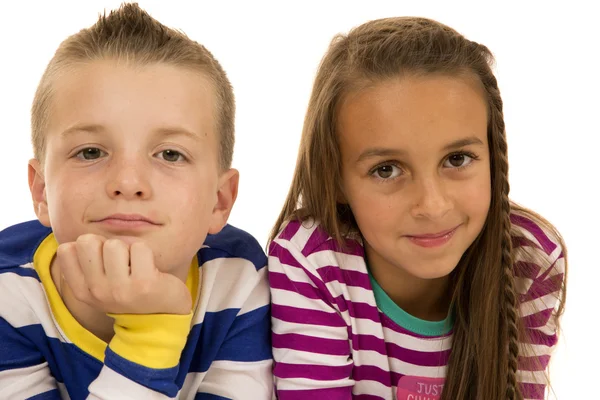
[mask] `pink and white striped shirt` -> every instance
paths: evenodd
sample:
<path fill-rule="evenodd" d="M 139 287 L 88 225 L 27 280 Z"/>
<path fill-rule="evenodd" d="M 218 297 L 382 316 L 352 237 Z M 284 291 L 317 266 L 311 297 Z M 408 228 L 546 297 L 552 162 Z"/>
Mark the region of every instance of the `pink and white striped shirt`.
<path fill-rule="evenodd" d="M 433 322 L 418 319 L 404 312 L 390 299 L 369 274 L 365 261 L 363 248 L 359 240 L 347 240 L 347 246 L 343 251 L 318 223 L 291 221 L 270 245 L 268 262 L 272 301 L 272 339 L 275 381 L 278 398 L 282 400 L 310 399 L 314 400 L 361 399 L 436 400 L 440 397 L 452 344 L 452 320 Z M 564 257 L 559 244 L 531 220 L 521 215 L 513 214 L 510 218 L 521 234 L 512 238 L 514 247 L 529 246 L 547 261 L 544 266 L 516 257 L 515 272 L 522 316 L 534 354 L 520 357 L 518 377 L 525 399 L 543 399 L 545 390 L 544 372 L 549 362 L 551 352 L 557 341 L 556 330 L 550 317 L 557 303 L 557 296 L 564 276 Z M 537 368 L 530 361 L 531 356 L 539 361 Z"/>

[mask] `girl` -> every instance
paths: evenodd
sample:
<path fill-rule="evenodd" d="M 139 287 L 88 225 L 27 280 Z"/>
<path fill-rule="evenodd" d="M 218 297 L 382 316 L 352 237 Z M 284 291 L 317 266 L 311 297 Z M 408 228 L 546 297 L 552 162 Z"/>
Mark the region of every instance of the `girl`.
<path fill-rule="evenodd" d="M 489 50 L 441 24 L 424 18 L 392 18 L 369 22 L 334 40 L 320 66 L 309 103 L 296 170 L 287 200 L 273 231 L 269 248 L 269 257 L 276 387 L 279 399 L 445 399 L 543 399 L 547 382 L 545 373 L 557 335 L 565 297 L 566 258 L 564 244 L 558 232 L 540 216 L 509 201 L 507 148 L 501 98 L 490 64 L 494 60 Z"/>

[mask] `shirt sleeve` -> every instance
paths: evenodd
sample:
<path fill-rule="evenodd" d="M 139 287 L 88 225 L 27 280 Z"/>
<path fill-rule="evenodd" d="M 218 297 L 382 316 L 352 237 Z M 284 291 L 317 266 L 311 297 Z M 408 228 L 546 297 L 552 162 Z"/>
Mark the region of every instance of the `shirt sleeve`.
<path fill-rule="evenodd" d="M 34 344 L 21 334 L 18 328 L 9 323 L 4 317 L 0 316 L 0 362 L 0 399 L 31 398 L 49 400 L 60 400 L 61 398 L 56 382 L 50 371 L 48 364 Z"/>
<path fill-rule="evenodd" d="M 173 315 L 167 314 L 145 315 L 109 315 L 115 319 L 115 335 L 109 344 L 105 353 L 104 365 L 99 375 L 92 383 L 89 388 L 89 400 L 132 399 L 166 399 L 175 397 L 180 389 L 175 382 L 178 372 L 179 360 L 190 330 L 192 312 L 188 315 Z"/>
<path fill-rule="evenodd" d="M 336 300 L 300 248 L 290 241 L 279 238 L 270 244 L 268 263 L 272 302 L 272 340 L 274 363 L 274 377 L 277 396 L 282 400 L 310 399 L 351 400 L 354 381 L 351 377 L 353 365 L 349 343 L 348 327 L 336 305 Z"/>
<path fill-rule="evenodd" d="M 16 267 L 0 270 L 0 399 L 20 399 L 29 398 L 53 400 L 61 399 L 56 379 L 52 374 L 48 363 L 34 338 L 44 341 L 46 336 L 39 318 L 30 302 L 43 301 L 43 296 L 35 290 L 39 286 L 31 271 L 25 268 Z"/>
<path fill-rule="evenodd" d="M 246 276 L 250 288 L 242 306 L 237 313 L 217 354 L 206 373 L 195 398 L 197 400 L 211 400 L 242 399 L 271 400 L 273 395 L 272 356 L 270 338 L 270 304 L 269 286 L 267 278 L 267 268 L 263 267 L 251 276 Z"/>
<path fill-rule="evenodd" d="M 519 379 L 524 399 L 544 400 L 546 387 L 546 375 L 552 354 L 558 342 L 558 331 L 555 321 L 556 308 L 560 305 L 562 289 L 565 277 L 565 255 L 560 241 L 531 221 L 524 218 L 515 220 L 523 229 L 524 235 L 515 240 L 515 273 L 517 282 L 521 288 L 519 298 L 524 338 L 519 359 Z"/>

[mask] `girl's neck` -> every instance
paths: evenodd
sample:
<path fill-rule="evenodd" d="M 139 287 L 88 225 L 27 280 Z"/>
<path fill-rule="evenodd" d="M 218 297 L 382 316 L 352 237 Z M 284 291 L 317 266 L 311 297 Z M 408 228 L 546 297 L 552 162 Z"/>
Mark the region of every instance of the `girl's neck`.
<path fill-rule="evenodd" d="M 365 248 L 367 260 L 370 272 L 373 277 L 394 303 L 407 313 L 419 319 L 430 321 L 440 321 L 445 319 L 448 315 L 451 296 L 449 281 L 449 276 L 432 279 L 422 279 L 408 273 L 399 266 L 391 264 L 379 256 L 366 244 Z"/>

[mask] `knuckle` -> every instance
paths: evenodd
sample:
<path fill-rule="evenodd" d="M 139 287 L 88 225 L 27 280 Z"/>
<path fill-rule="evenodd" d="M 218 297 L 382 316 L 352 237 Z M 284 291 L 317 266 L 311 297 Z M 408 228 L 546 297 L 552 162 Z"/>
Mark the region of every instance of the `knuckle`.
<path fill-rule="evenodd" d="M 76 240 L 77 245 L 80 246 L 96 246 L 101 245 L 105 241 L 99 236 L 94 234 L 88 233 L 86 234 L 80 235 Z"/>
<path fill-rule="evenodd" d="M 77 287 L 72 289 L 73 295 L 76 299 L 77 300 L 83 302 L 88 302 L 91 300 L 90 295 L 90 291 L 85 288 L 81 287 Z"/>
<path fill-rule="evenodd" d="M 73 242 L 69 242 L 67 243 L 63 243 L 58 246 L 57 251 L 57 257 L 64 257 L 70 255 L 75 249 L 76 244 Z"/>
<path fill-rule="evenodd" d="M 141 242 L 135 242 L 131 244 L 129 248 L 130 254 L 137 255 L 141 255 L 145 254 L 146 251 L 147 253 L 147 246 L 145 243 Z"/>
<path fill-rule="evenodd" d="M 127 289 L 122 286 L 115 288 L 111 290 L 112 296 L 115 302 L 120 305 L 124 305 L 128 304 L 132 302 L 133 298 L 132 294 L 130 290 L 125 290 Z"/>
<path fill-rule="evenodd" d="M 142 279 L 144 280 L 139 280 L 134 283 L 135 291 L 140 296 L 145 297 L 149 297 L 153 292 L 153 285 L 151 281 L 146 279 Z"/>
<path fill-rule="evenodd" d="M 96 299 L 102 302 L 106 301 L 107 299 L 106 292 L 103 287 L 102 287 L 98 285 L 90 285 L 89 290 L 90 294 Z"/>
<path fill-rule="evenodd" d="M 152 292 L 153 288 L 153 283 L 152 281 L 147 279 L 143 279 L 137 283 L 140 292 L 145 294 L 149 294 Z"/>
<path fill-rule="evenodd" d="M 122 247 L 123 242 L 121 240 L 113 238 L 109 238 L 111 239 L 107 239 L 104 243 L 104 247 L 106 248 L 115 249 Z"/>
<path fill-rule="evenodd" d="M 134 249 L 139 250 L 144 249 L 145 245 L 143 242 L 135 242 L 131 244 L 131 249 Z"/>
<path fill-rule="evenodd" d="M 95 239 L 95 235 L 88 233 L 84 234 L 83 234 L 77 237 L 76 242 L 81 244 L 93 242 Z"/>

